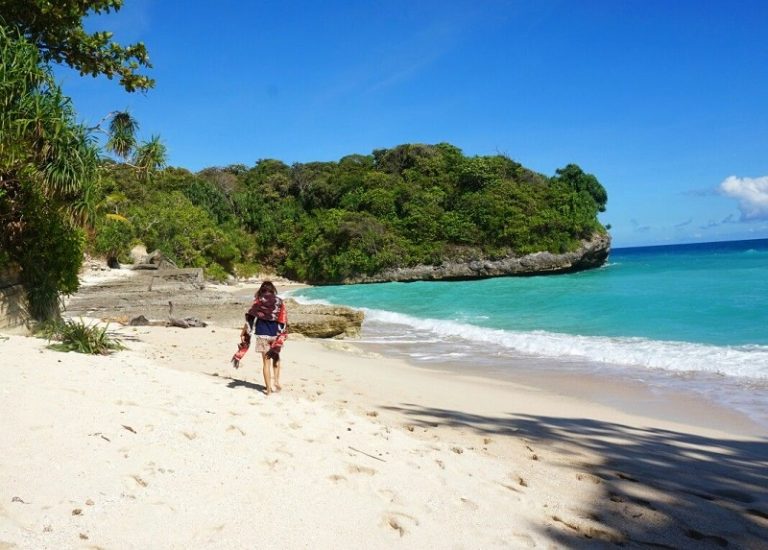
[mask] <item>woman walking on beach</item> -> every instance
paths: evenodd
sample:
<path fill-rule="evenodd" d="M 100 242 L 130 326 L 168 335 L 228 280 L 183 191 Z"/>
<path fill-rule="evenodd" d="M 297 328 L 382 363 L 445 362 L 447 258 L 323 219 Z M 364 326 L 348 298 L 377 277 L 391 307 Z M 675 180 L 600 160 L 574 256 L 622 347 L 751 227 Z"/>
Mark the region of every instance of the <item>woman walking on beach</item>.
<path fill-rule="evenodd" d="M 287 322 L 287 313 L 284 301 L 278 296 L 274 284 L 270 281 L 264 281 L 256 293 L 253 304 L 246 314 L 246 323 L 241 332 L 241 343 L 240 348 L 233 358 L 233 365 L 238 369 L 240 360 L 249 347 L 251 336 L 255 337 L 255 349 L 262 354 L 265 394 L 271 394 L 274 381 L 274 391 L 281 391 L 280 378 L 280 351 L 287 335 L 285 331 Z"/>

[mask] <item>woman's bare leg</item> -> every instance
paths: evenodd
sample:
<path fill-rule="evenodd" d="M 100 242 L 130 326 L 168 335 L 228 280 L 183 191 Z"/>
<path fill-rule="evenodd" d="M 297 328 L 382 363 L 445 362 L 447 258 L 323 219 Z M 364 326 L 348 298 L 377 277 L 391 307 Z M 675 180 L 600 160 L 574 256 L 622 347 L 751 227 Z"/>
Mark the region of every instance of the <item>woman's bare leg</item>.
<path fill-rule="evenodd" d="M 280 391 L 282 389 L 280 383 L 281 360 L 273 360 L 274 372 L 274 377 L 275 387 L 276 391 Z"/>
<path fill-rule="evenodd" d="M 263 365 L 263 373 L 265 384 L 265 392 L 268 396 L 271 392 L 271 359 L 267 358 L 265 353 L 262 353 Z"/>

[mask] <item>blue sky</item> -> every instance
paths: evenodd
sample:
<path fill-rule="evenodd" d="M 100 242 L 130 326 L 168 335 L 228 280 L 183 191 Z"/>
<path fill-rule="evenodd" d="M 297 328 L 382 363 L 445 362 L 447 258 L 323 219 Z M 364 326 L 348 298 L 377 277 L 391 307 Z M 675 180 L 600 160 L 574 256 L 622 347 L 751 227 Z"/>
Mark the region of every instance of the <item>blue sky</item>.
<path fill-rule="evenodd" d="M 365 1 L 285 2 L 170 0 L 127 0 L 120 13 L 90 19 L 91 30 L 112 30 L 118 43 L 146 42 L 158 85 L 147 94 L 129 94 L 105 78 L 91 79 L 66 70 L 56 71 L 82 118 L 92 124 L 114 109 L 129 109 L 140 121 L 143 137 L 159 133 L 168 147 L 171 164 L 193 170 L 236 163 L 252 165 L 260 158 L 277 158 L 289 163 L 326 160 L 409 142 L 451 142 L 469 155 L 504 154 L 547 176 L 572 161 L 597 177 L 609 192 L 608 209 L 601 220 L 611 224 L 614 246 L 622 246 L 768 237 L 768 14 L 768 2 L 687 0 Z"/>

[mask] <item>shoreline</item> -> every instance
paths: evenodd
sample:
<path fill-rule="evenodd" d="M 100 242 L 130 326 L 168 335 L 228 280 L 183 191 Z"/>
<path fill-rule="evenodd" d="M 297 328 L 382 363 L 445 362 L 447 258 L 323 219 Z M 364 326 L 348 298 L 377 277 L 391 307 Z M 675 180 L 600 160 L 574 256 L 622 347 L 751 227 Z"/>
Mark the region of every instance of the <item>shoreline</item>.
<path fill-rule="evenodd" d="M 721 374 L 715 370 L 675 370 L 645 365 L 617 364 L 592 360 L 579 356 L 550 356 L 520 351 L 511 344 L 494 344 L 479 326 L 465 326 L 472 336 L 460 336 L 455 323 L 446 320 L 447 327 L 441 327 L 439 319 L 420 319 L 382 310 L 373 310 L 376 316 L 367 316 L 358 345 L 364 349 L 402 359 L 415 366 L 439 371 L 445 370 L 505 381 L 518 381 L 547 390 L 593 400 L 629 412 L 653 416 L 659 419 L 671 418 L 705 427 L 716 427 L 749 435 L 768 436 L 768 381 Z M 560 339 L 581 337 L 562 334 L 554 334 Z M 674 363 L 675 356 L 665 360 Z M 669 347 L 672 342 L 661 342 Z M 709 361 L 703 355 L 701 361 Z"/>
<path fill-rule="evenodd" d="M 544 391 L 593 402 L 614 408 L 625 413 L 648 416 L 658 420 L 671 420 L 685 424 L 757 437 L 768 435 L 768 417 L 757 417 L 743 408 L 731 403 L 724 403 L 691 387 L 689 378 L 675 378 L 674 374 L 650 372 L 622 367 L 611 369 L 589 370 L 585 368 L 565 369 L 557 364 L 557 359 L 518 355 L 511 360 L 515 366 L 491 365 L 468 366 L 460 361 L 443 358 L 429 361 L 420 361 L 408 354 L 407 350 L 398 349 L 392 355 L 417 368 L 443 373 L 468 376 L 491 381 L 518 383 L 538 388 Z M 376 353 L 381 353 L 388 347 L 378 342 L 352 342 L 360 348 Z M 723 382 L 713 379 L 699 381 L 701 386 Z M 366 333 L 361 338 L 365 341 Z"/>
<path fill-rule="evenodd" d="M 260 357 L 250 352 L 239 371 L 227 365 L 238 339 L 238 326 L 216 322 L 206 328 L 124 327 L 116 329 L 130 349 L 104 358 L 48 351 L 43 340 L 10 335 L 1 340 L 0 425 L 6 444 L 0 468 L 0 547 L 43 548 L 95 545 L 103 548 L 182 547 L 221 548 L 259 546 L 328 548 L 363 544 L 371 548 L 463 547 L 467 548 L 540 547 L 595 548 L 621 543 L 629 547 L 663 544 L 674 547 L 754 547 L 768 537 L 768 441 L 763 438 L 630 412 L 568 394 L 569 382 L 549 391 L 525 381 L 504 381 L 428 368 L 363 350 L 352 340 L 288 340 L 284 352 L 283 392 L 267 397 L 262 393 Z"/>

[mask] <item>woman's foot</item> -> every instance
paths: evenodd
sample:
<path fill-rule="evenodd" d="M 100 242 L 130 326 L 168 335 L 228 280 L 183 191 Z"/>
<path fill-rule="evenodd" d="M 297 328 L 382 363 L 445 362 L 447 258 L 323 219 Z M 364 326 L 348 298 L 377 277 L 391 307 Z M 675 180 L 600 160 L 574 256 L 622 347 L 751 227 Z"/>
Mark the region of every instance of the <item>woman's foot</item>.
<path fill-rule="evenodd" d="M 281 391 L 282 387 L 279 383 L 276 383 L 275 386 L 275 391 L 277 392 Z"/>

